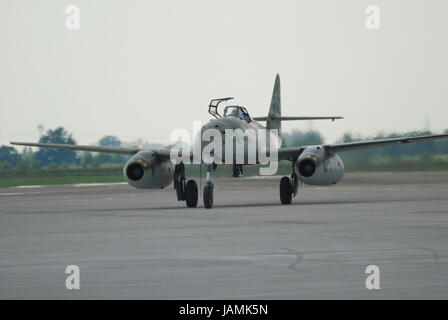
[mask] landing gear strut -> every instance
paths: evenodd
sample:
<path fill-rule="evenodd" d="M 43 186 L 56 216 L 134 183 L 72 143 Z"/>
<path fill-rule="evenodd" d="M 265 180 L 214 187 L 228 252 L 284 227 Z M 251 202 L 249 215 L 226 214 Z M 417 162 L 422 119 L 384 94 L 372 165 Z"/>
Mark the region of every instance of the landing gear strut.
<path fill-rule="evenodd" d="M 291 178 L 290 178 L 286 176 L 282 177 L 280 183 L 280 198 L 281 202 L 283 205 L 287 204 L 291 204 L 293 195 L 294 197 L 296 196 L 298 192 L 299 182 L 298 178 L 293 169 L 292 171 Z"/>
<path fill-rule="evenodd" d="M 198 197 L 198 189 L 197 184 L 195 180 L 186 180 L 185 167 L 183 163 L 175 165 L 174 176 L 174 187 L 176 191 L 178 201 L 186 201 L 187 207 L 192 208 L 197 207 Z"/>
<path fill-rule="evenodd" d="M 232 169 L 233 178 L 234 177 L 236 177 L 243 176 L 243 165 L 239 164 L 233 164 Z"/>

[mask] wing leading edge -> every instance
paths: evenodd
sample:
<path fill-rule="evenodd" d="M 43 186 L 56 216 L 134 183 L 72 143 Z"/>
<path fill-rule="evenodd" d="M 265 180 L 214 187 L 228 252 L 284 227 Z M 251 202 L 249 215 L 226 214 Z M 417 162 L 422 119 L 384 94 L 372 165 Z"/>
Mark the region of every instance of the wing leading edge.
<path fill-rule="evenodd" d="M 37 147 L 48 148 L 54 148 L 60 150 L 65 150 L 84 151 L 105 153 L 133 155 L 142 149 L 134 148 L 110 147 L 97 146 L 75 145 L 64 144 L 42 143 L 18 142 L 9 142 L 13 145 L 17 145 Z"/>
<path fill-rule="evenodd" d="M 440 135 L 430 135 L 413 137 L 397 138 L 386 139 L 365 141 L 357 142 L 353 142 L 338 144 L 329 144 L 322 146 L 327 150 L 336 152 L 353 150 L 357 149 L 375 147 L 391 145 L 398 144 L 403 144 L 428 141 L 444 139 L 448 139 L 448 134 L 442 134 Z"/>
<path fill-rule="evenodd" d="M 398 138 L 375 140 L 357 142 L 353 142 L 338 144 L 329 144 L 323 145 L 323 148 L 328 151 L 335 152 L 340 152 L 353 150 L 367 148 L 384 146 L 398 144 L 403 144 L 419 142 L 438 140 L 444 139 L 448 139 L 448 134 L 443 134 L 439 135 L 432 135 L 412 137 Z M 278 156 L 279 160 L 291 160 L 296 157 L 300 155 L 307 146 L 302 146 L 298 147 L 294 147 L 278 148 Z"/>
<path fill-rule="evenodd" d="M 37 147 L 46 148 L 52 148 L 60 150 L 86 151 L 90 152 L 94 152 L 115 154 L 134 155 L 140 151 L 148 149 L 134 148 L 110 147 L 97 146 L 77 145 L 64 144 L 42 143 L 18 142 L 9 142 L 13 145 L 17 145 Z M 170 150 L 153 150 L 157 155 L 160 158 L 165 160 L 170 158 Z M 191 152 L 188 156 L 192 157 Z M 178 153 L 181 155 L 181 152 Z"/>

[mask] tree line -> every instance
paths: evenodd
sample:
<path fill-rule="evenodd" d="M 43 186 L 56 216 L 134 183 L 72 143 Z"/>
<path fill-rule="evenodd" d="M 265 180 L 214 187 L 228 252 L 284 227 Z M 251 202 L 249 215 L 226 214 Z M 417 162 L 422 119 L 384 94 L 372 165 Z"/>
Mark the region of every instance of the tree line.
<path fill-rule="evenodd" d="M 54 149 L 41 148 L 34 152 L 30 147 L 25 147 L 21 153 L 11 146 L 0 146 L 0 170 L 17 169 L 41 169 L 64 168 L 91 168 L 121 166 L 130 158 L 125 155 L 105 154 L 101 153 L 79 152 L 68 150 L 61 151 Z M 448 140 L 435 141 L 382 147 L 360 150 L 341 152 L 340 155 L 346 166 L 359 167 L 365 168 L 369 166 L 375 167 L 379 164 L 400 166 L 412 163 L 430 164 L 435 163 L 448 166 Z M 325 139 L 319 131 L 313 130 L 304 131 L 300 130 L 283 133 L 282 138 L 284 147 L 313 145 L 325 143 Z M 367 137 L 349 132 L 346 133 L 337 141 L 341 143 L 357 141 L 417 136 L 434 134 L 428 130 L 399 133 L 391 133 L 387 134 L 381 133 L 371 137 Z M 48 143 L 76 144 L 76 140 L 62 126 L 53 130 L 49 130 L 39 138 L 39 143 Z M 109 146 L 118 147 L 123 144 L 117 137 L 108 135 L 99 140 L 99 146 Z M 448 128 L 444 133 L 448 135 Z"/>
<path fill-rule="evenodd" d="M 122 165 L 127 161 L 129 157 L 125 155 L 108 154 L 100 153 L 93 154 L 89 152 L 78 152 L 70 150 L 61 151 L 56 149 L 41 148 L 34 152 L 31 147 L 25 147 L 20 154 L 13 146 L 0 146 L 0 170 L 15 169 L 40 169 L 63 168 L 83 168 L 106 167 Z M 76 144 L 76 140 L 63 127 L 59 127 L 53 130 L 49 130 L 39 138 L 39 143 Z M 122 142 L 115 136 L 106 136 L 99 140 L 99 146 L 111 146 L 116 147 L 121 146 Z"/>

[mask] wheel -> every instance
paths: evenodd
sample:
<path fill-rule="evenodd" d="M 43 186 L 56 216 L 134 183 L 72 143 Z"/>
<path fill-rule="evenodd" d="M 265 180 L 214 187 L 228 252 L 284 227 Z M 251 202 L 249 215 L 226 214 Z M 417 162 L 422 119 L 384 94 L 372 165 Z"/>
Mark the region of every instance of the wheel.
<path fill-rule="evenodd" d="M 234 164 L 232 169 L 232 173 L 233 177 L 238 177 L 243 176 L 243 165 Z"/>
<path fill-rule="evenodd" d="M 204 187 L 203 196 L 204 207 L 208 209 L 212 208 L 213 206 L 213 196 L 214 188 L 212 183 L 208 184 Z"/>
<path fill-rule="evenodd" d="M 291 204 L 292 198 L 292 185 L 291 180 L 290 178 L 285 176 L 286 177 L 282 177 L 280 183 L 280 199 L 282 204 Z"/>
<path fill-rule="evenodd" d="M 239 177 L 239 175 L 238 168 L 236 164 L 234 164 L 232 170 L 232 176 L 235 177 Z"/>
<path fill-rule="evenodd" d="M 186 185 L 185 192 L 185 197 L 186 203 L 188 208 L 193 208 L 197 206 L 198 198 L 198 190 L 197 183 L 193 180 L 188 180 Z"/>

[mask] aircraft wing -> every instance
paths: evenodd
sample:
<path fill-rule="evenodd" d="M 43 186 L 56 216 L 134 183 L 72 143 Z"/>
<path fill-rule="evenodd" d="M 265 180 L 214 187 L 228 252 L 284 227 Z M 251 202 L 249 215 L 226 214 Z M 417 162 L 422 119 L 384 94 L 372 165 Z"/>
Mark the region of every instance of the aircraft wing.
<path fill-rule="evenodd" d="M 296 157 L 298 157 L 307 146 L 302 146 L 304 147 L 289 147 L 279 148 L 278 151 L 278 160 L 292 160 Z"/>
<path fill-rule="evenodd" d="M 54 148 L 60 150 L 67 150 L 84 151 L 105 153 L 122 154 L 132 155 L 136 153 L 142 149 L 136 148 L 109 147 L 99 146 L 73 145 L 67 144 L 40 143 L 19 142 L 9 142 L 13 145 L 17 145 L 37 147 L 46 148 Z"/>
<path fill-rule="evenodd" d="M 402 144 L 427 141 L 444 139 L 448 139 L 448 134 L 443 134 L 441 135 L 431 135 L 414 137 L 398 138 L 376 140 L 344 143 L 340 144 L 329 144 L 322 146 L 328 151 L 336 152 L 353 150 L 358 149 L 398 144 Z M 133 155 L 143 149 L 135 148 L 109 147 L 96 146 L 76 145 L 63 144 L 41 143 L 17 142 L 11 142 L 12 145 L 18 145 L 38 147 L 49 148 L 53 148 L 61 150 L 74 150 L 94 152 L 123 154 Z M 294 147 L 278 148 L 278 159 L 281 160 L 292 159 L 295 157 L 299 156 L 306 146 L 299 147 Z M 160 158 L 166 159 L 170 159 L 170 150 L 156 150 L 157 153 Z M 189 152 L 190 160 L 193 153 Z"/>
<path fill-rule="evenodd" d="M 365 148 L 384 146 L 396 144 L 403 144 L 410 143 L 427 141 L 443 139 L 448 139 L 448 134 L 443 134 L 441 135 L 432 135 L 412 137 L 398 138 L 386 139 L 365 141 L 357 142 L 353 142 L 338 144 L 328 144 L 323 146 L 326 150 L 335 152 L 346 151 Z"/>
<path fill-rule="evenodd" d="M 357 142 L 353 142 L 338 144 L 328 144 L 323 146 L 327 151 L 338 152 L 346 151 L 365 148 L 376 147 L 398 144 L 402 144 L 418 142 L 437 140 L 444 139 L 448 139 L 448 134 L 444 134 L 440 135 L 432 135 L 413 137 L 398 138 L 375 140 Z M 294 147 L 278 148 L 278 160 L 291 160 L 296 157 L 300 155 L 307 146 L 303 146 L 299 147 Z"/>
<path fill-rule="evenodd" d="M 99 146 L 76 145 L 64 144 L 42 143 L 18 142 L 9 142 L 13 145 L 17 145 L 37 147 L 46 148 L 52 148 L 60 150 L 66 150 L 83 151 L 104 153 L 121 154 L 129 155 L 133 155 L 144 149 L 138 148 L 109 147 Z M 163 159 L 170 159 L 170 150 L 161 149 L 163 150 L 151 150 L 157 153 L 157 156 Z M 192 154 L 190 151 L 189 154 L 190 158 L 192 158 Z M 181 152 L 178 154 L 181 155 Z"/>

